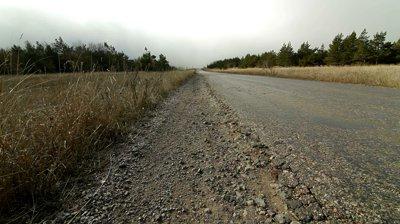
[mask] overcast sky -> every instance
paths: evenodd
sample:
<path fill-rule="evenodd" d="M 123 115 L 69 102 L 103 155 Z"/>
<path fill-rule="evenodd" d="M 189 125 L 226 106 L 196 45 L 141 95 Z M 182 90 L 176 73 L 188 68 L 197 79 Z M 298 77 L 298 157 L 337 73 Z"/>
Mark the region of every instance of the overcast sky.
<path fill-rule="evenodd" d="M 379 31 L 387 31 L 389 40 L 393 41 L 400 38 L 400 0 L 394 0 L 244 0 L 240 1 L 234 0 L 125 0 L 98 0 L 94 1 L 82 0 L 0 0 L 0 47 L 6 47 L 26 41 L 51 41 L 59 36 L 69 43 L 108 42 L 133 58 L 142 54 L 145 46 L 155 54 L 164 53 L 172 64 L 178 66 L 203 66 L 214 60 L 227 57 L 240 56 L 250 53 L 260 53 L 269 50 L 278 50 L 283 42 L 291 41 L 296 49 L 303 41 L 308 41 L 315 46 L 319 46 L 324 42 L 327 46 L 337 33 L 349 33 L 354 30 L 359 34 L 365 27 L 371 35 Z M 18 40 L 22 32 L 24 34 L 22 40 Z"/>

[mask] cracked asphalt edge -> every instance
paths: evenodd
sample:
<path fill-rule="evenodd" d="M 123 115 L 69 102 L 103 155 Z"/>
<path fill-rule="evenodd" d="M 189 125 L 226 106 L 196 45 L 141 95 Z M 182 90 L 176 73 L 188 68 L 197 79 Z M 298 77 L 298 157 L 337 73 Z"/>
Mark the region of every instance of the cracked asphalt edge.
<path fill-rule="evenodd" d="M 239 123 L 238 129 L 247 136 L 248 143 L 255 147 L 264 148 L 269 158 L 269 163 L 267 167 L 268 171 L 268 176 L 273 177 L 269 186 L 275 195 L 279 195 L 280 200 L 282 200 L 286 210 L 297 220 L 304 222 L 317 221 L 324 222 L 322 221 L 333 220 L 342 222 L 349 221 L 351 217 L 347 217 L 336 207 L 326 208 L 317 198 L 313 192 L 312 187 L 308 186 L 305 181 L 300 179 L 297 174 L 299 164 L 305 164 L 304 158 L 301 158 L 291 153 L 294 149 L 289 140 L 285 139 L 277 139 L 271 144 L 261 142 L 260 137 L 262 130 L 257 128 L 254 123 L 246 122 L 242 122 L 237 113 L 224 101 L 223 97 L 219 96 L 210 85 L 208 81 L 207 83 L 212 97 L 221 107 L 230 112 L 232 117 Z"/>

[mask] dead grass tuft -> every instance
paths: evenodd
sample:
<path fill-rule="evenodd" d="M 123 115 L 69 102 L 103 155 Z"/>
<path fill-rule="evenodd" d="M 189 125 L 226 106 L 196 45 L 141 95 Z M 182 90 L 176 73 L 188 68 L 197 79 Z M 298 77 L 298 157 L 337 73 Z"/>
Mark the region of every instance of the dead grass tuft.
<path fill-rule="evenodd" d="M 58 192 L 65 177 L 75 172 L 85 157 L 111 143 L 128 129 L 133 120 L 137 119 L 148 107 L 155 104 L 170 91 L 174 89 L 190 76 L 194 74 L 194 71 L 175 71 L 164 73 L 123 73 L 117 74 L 105 73 L 83 74 L 50 75 L 16 76 L 0 77 L 0 211 L 10 206 L 16 199 L 37 197 L 41 197 Z"/>
<path fill-rule="evenodd" d="M 257 68 L 248 68 L 244 69 L 234 68 L 223 70 L 217 70 L 213 69 L 212 71 L 240 74 L 261 75 L 277 77 L 310 80 L 314 80 L 330 82 L 361 84 L 376 86 L 382 86 L 387 87 L 400 88 L 400 65 L 377 65 L 375 66 L 335 66 L 313 67 L 276 67 L 271 69 Z"/>

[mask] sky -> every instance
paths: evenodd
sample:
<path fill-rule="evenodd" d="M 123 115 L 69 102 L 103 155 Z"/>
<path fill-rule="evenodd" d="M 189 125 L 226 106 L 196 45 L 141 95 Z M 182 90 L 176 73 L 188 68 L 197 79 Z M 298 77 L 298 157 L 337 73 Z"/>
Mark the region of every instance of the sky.
<path fill-rule="evenodd" d="M 347 34 L 353 31 L 360 33 L 365 27 L 371 36 L 378 31 L 388 31 L 387 40 L 394 41 L 400 39 L 400 0 L 394 0 L 244 0 L 127 0 L 94 0 L 0 0 L 0 47 L 6 48 L 14 44 L 22 44 L 26 41 L 51 42 L 60 35 L 68 44 L 99 42 L 108 42 L 132 58 L 140 56 L 146 47 L 154 54 L 164 53 L 172 65 L 183 67 L 202 67 L 215 60 L 235 56 L 243 56 L 249 53 L 257 54 L 271 50 L 279 50 L 283 43 L 291 41 L 295 49 L 303 42 L 308 41 L 312 46 L 328 45 L 335 35 L 339 33 Z"/>

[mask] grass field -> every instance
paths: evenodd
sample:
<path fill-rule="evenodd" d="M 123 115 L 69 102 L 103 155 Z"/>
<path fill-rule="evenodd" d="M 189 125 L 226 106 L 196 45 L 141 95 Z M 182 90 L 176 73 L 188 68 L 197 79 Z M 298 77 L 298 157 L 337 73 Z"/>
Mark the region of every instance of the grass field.
<path fill-rule="evenodd" d="M 157 103 L 170 91 L 176 88 L 186 79 L 194 74 L 194 70 L 160 73 L 105 73 L 19 76 L 0 76 L 0 212 L 10 206 L 17 199 L 29 200 L 57 194 L 64 185 L 66 178 L 76 173 L 81 164 L 96 151 L 105 148 L 125 133 L 131 126 L 133 121 L 138 118 L 151 106 Z"/>
<path fill-rule="evenodd" d="M 240 74 L 261 75 L 277 77 L 310 80 L 316 80 L 330 82 L 350 83 L 389 87 L 400 88 L 400 65 L 377 65 L 375 66 L 335 66 L 313 67 L 275 67 L 270 69 L 266 68 L 245 68 L 247 69 L 232 68 L 223 70 L 215 69 L 211 69 L 210 71 Z"/>

